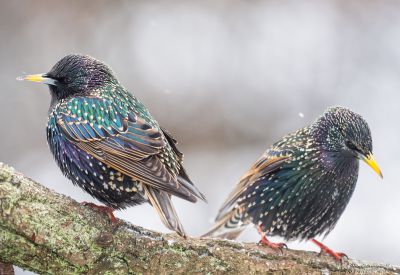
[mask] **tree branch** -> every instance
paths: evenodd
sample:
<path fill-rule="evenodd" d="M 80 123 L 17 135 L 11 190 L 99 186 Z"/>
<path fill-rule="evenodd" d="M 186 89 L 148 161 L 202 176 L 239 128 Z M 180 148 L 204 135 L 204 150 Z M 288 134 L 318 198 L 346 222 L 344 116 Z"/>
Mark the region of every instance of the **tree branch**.
<path fill-rule="evenodd" d="M 316 253 L 290 250 L 286 250 L 281 254 L 255 244 L 245 244 L 231 241 L 191 238 L 185 240 L 175 234 L 160 234 L 119 220 L 117 225 L 112 225 L 106 216 L 82 205 L 68 197 L 56 193 L 14 171 L 13 169 L 0 163 L 0 261 L 13 264 L 37 273 L 83 273 L 87 274 L 172 273 L 234 273 L 245 274 L 275 272 L 287 272 L 295 274 L 320 273 L 325 271 L 385 274 L 400 272 L 400 268 L 381 265 L 359 263 L 351 260 L 343 264 L 339 264 L 325 256 L 318 257 Z"/>

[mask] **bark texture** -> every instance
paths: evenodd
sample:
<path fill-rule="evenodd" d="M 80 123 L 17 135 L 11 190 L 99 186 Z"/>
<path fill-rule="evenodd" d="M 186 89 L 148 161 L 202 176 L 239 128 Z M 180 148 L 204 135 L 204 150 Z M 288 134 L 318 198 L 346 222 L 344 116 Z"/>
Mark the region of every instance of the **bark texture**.
<path fill-rule="evenodd" d="M 68 197 L 56 193 L 14 171 L 14 169 L 0 163 L 0 261 L 7 264 L 0 266 L 0 275 L 2 266 L 15 265 L 40 274 L 190 274 L 222 274 L 226 273 L 243 274 L 338 274 L 342 273 L 375 274 L 391 274 L 400 273 L 400 268 L 384 265 L 363 263 L 352 260 L 340 264 L 325 256 L 320 256 L 312 252 L 286 250 L 281 254 L 259 245 L 220 240 L 192 238 L 184 239 L 174 234 L 161 234 L 118 220 L 118 224 L 112 225 L 106 216 L 80 204 Z"/>

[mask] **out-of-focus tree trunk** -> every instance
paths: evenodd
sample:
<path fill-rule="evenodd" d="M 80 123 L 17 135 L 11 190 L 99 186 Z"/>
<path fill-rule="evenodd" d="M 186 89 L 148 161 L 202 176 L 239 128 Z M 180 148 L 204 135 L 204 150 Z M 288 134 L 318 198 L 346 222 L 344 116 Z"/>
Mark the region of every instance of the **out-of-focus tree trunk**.
<path fill-rule="evenodd" d="M 16 172 L 11 168 L 0 163 L 0 260 L 39 273 L 68 274 L 113 274 L 148 273 L 158 274 L 175 273 L 210 273 L 214 274 L 225 273 L 244 274 L 265 273 L 318 274 L 332 272 L 342 273 L 389 274 L 400 272 L 399 268 L 382 265 L 361 264 L 350 260 L 341 265 L 330 258 L 310 252 L 286 250 L 281 254 L 258 245 L 219 240 L 191 238 L 184 239 L 174 234 L 160 234 L 120 221 L 116 225 L 112 225 L 107 217 L 82 205 L 67 197 L 54 192 Z M 0 264 L 0 274 L 13 274 L 9 265 Z"/>

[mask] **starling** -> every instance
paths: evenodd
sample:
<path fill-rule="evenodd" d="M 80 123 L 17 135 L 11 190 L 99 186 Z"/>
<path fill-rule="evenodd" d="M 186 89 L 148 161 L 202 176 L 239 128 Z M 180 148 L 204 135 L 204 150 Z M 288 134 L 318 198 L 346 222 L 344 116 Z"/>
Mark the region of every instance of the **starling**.
<path fill-rule="evenodd" d="M 381 172 L 372 155 L 372 142 L 370 130 L 366 121 L 359 115 L 347 109 L 340 107 L 331 107 L 312 124 L 285 136 L 270 147 L 252 167 L 244 174 L 236 187 L 224 203 L 220 210 L 216 219 L 216 224 L 205 236 L 234 239 L 250 224 L 255 225 L 262 237 L 260 242 L 270 247 L 280 249 L 286 246 L 283 242 L 276 244 L 269 241 L 265 236 L 279 236 L 288 241 L 293 240 L 311 240 L 327 253 L 339 260 L 346 254 L 334 252 L 313 238 L 319 235 L 327 234 L 332 230 L 342 214 L 352 195 L 357 181 L 359 166 L 359 159 L 363 160 L 376 172 L 382 177 Z"/>
<path fill-rule="evenodd" d="M 48 73 L 19 77 L 18 80 L 25 80 L 47 84 L 50 90 L 51 98 L 47 126 L 47 139 L 51 152 L 64 175 L 106 206 L 98 206 L 99 209 L 120 209 L 148 202 L 154 207 L 165 225 L 182 236 L 186 236 L 171 201 L 171 194 L 191 202 L 205 199 L 189 178 L 182 164 L 183 154 L 177 149 L 177 142 L 166 129 L 161 128 L 144 105 L 121 85 L 110 68 L 102 62 L 92 57 L 72 54 L 66 56 L 56 63 Z"/>

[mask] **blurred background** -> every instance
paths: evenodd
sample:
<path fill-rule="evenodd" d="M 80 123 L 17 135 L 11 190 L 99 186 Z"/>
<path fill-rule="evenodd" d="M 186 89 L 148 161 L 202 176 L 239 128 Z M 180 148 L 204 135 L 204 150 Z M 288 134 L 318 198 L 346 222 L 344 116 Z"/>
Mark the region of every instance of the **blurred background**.
<path fill-rule="evenodd" d="M 0 161 L 10 164 L 26 175 L 55 190 L 79 201 L 95 201 L 64 178 L 53 160 L 46 143 L 45 128 L 50 98 L 47 86 L 31 83 L 16 82 L 15 77 L 25 73 L 40 73 L 48 71 L 60 58 L 69 53 L 89 54 L 108 63 L 117 74 L 121 82 L 145 104 L 160 124 L 175 135 L 185 156 L 185 165 L 192 179 L 208 198 L 208 203 L 191 204 L 178 199 L 173 200 L 183 223 L 190 235 L 199 236 L 210 227 L 219 207 L 240 177 L 268 146 L 285 134 L 310 123 L 330 105 L 343 105 L 363 115 L 371 127 L 374 144 L 374 154 L 385 176 L 383 181 L 368 167 L 362 163 L 357 188 L 344 214 L 334 230 L 324 241 L 335 250 L 346 252 L 351 258 L 400 265 L 400 185 L 396 172 L 400 164 L 399 125 L 400 109 L 400 1 L 253 1 L 237 0 L 203 1 L 76 1 L 1 1 L 0 5 L 0 82 Z M 143 205 L 115 213 L 118 217 L 151 229 L 168 232 L 150 205 Z M 255 242 L 259 240 L 256 230 L 249 228 L 239 239 L 243 241 Z M 290 248 L 316 250 L 312 243 L 288 243 Z M 25 272 L 18 268 L 17 275 Z"/>

